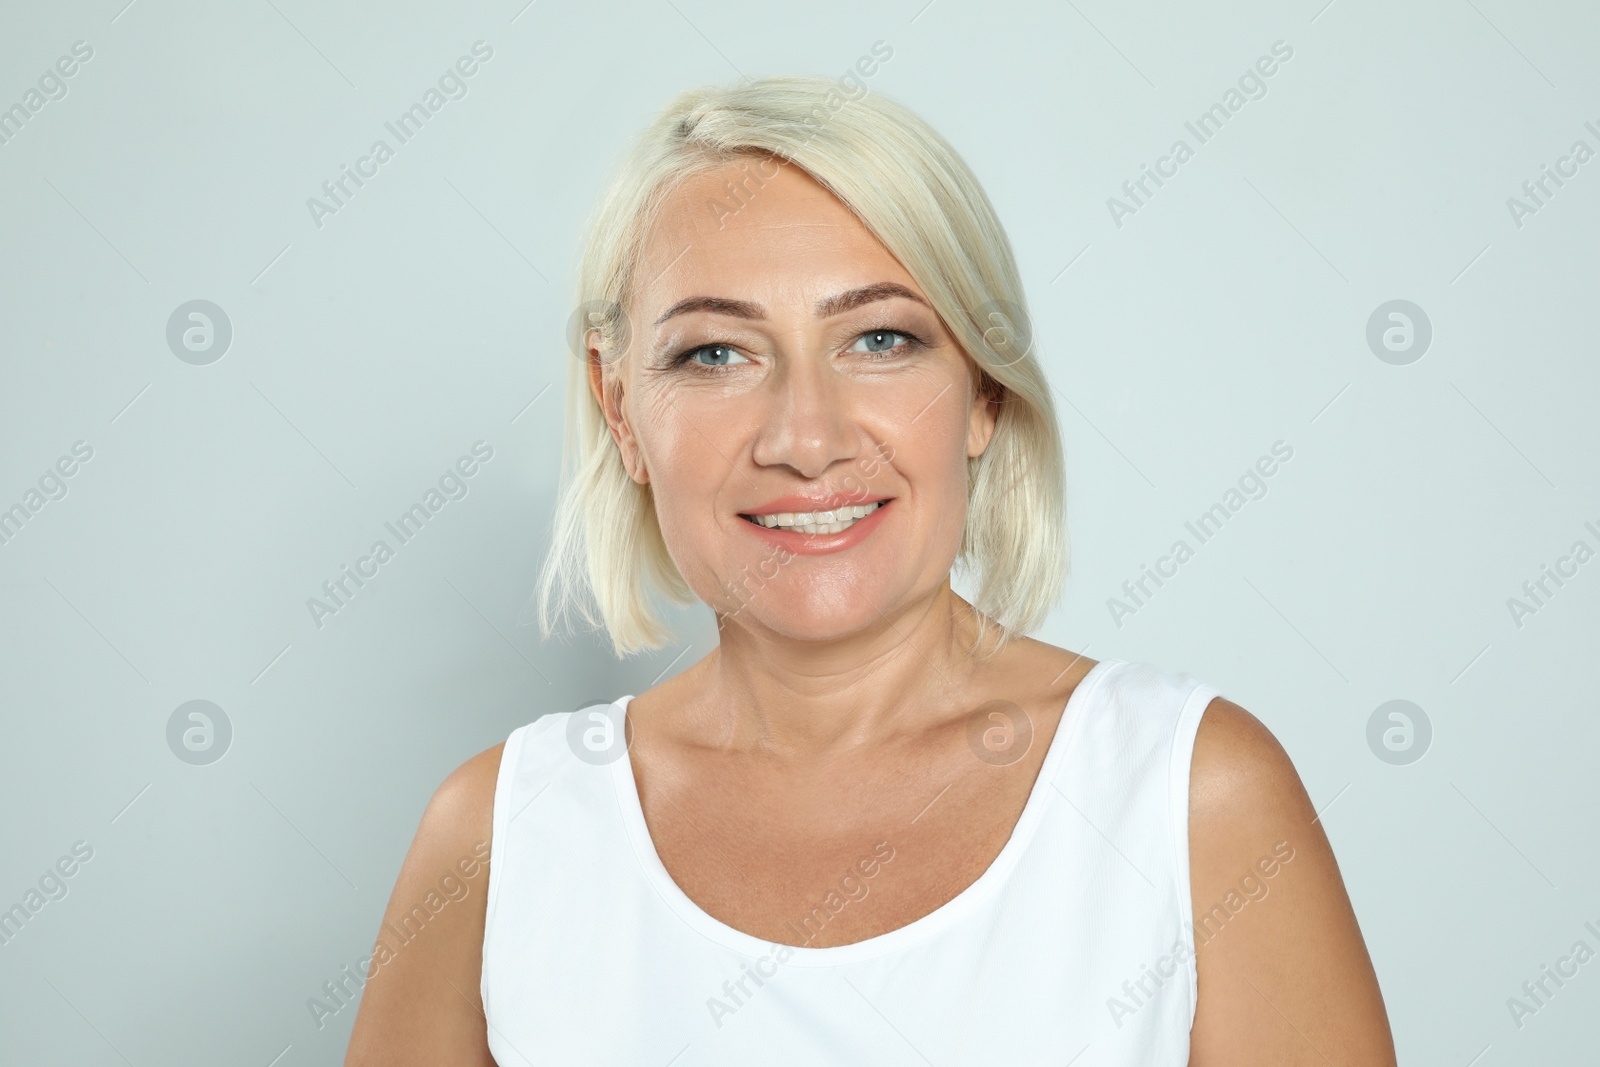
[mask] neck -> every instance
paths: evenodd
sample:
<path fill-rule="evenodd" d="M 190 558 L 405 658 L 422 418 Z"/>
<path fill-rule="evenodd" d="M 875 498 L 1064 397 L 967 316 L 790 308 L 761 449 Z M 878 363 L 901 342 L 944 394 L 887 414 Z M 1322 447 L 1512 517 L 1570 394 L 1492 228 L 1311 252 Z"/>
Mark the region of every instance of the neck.
<path fill-rule="evenodd" d="M 720 646 L 697 666 L 708 699 L 699 724 L 709 742 L 800 759 L 839 754 L 911 730 L 936 718 L 940 710 L 957 706 L 970 688 L 978 665 L 968 649 L 976 632 L 976 610 L 952 591 L 947 579 L 936 591 L 858 633 L 829 642 L 802 641 L 734 622 L 723 626 Z"/>

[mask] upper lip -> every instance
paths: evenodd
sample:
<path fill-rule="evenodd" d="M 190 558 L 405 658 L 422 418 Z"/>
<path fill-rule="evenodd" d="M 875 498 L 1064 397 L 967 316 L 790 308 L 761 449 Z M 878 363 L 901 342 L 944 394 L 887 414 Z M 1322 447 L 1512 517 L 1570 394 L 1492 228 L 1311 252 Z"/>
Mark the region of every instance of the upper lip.
<path fill-rule="evenodd" d="M 807 496 L 795 494 L 774 499 L 753 509 L 739 513 L 744 515 L 759 516 L 786 513 L 794 514 L 833 511 L 845 506 L 860 506 L 893 499 L 888 496 L 837 493 L 821 496 Z"/>

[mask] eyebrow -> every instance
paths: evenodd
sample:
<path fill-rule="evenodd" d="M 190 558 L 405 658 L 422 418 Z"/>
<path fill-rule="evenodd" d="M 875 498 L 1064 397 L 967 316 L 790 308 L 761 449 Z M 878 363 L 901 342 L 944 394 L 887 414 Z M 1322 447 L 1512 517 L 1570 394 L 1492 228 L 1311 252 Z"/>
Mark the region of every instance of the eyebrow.
<path fill-rule="evenodd" d="M 819 318 L 833 317 L 869 303 L 898 297 L 912 300 L 932 309 L 928 302 L 906 287 L 895 282 L 880 282 L 850 290 L 824 298 L 815 305 L 814 315 Z M 699 311 L 703 311 L 751 320 L 765 320 L 765 310 L 761 305 L 751 302 L 711 296 L 699 296 L 685 299 L 673 304 L 653 324 L 658 326 L 674 316 Z"/>

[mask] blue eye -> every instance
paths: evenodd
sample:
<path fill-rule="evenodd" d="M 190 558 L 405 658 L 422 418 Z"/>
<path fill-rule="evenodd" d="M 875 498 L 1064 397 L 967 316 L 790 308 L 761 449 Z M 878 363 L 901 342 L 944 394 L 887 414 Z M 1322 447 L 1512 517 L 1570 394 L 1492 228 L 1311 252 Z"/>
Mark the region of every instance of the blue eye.
<path fill-rule="evenodd" d="M 913 347 L 923 343 L 916 337 L 903 331 L 884 328 L 867 331 L 858 337 L 855 345 L 849 350 L 872 356 L 890 354 L 903 347 Z M 864 343 L 868 346 L 863 349 L 855 347 Z"/>
<path fill-rule="evenodd" d="M 697 361 L 701 366 L 732 366 L 731 357 L 737 357 L 740 361 L 748 362 L 729 345 L 719 343 L 697 347 L 685 352 L 679 362 Z M 713 358 L 708 361 L 700 361 L 698 357 L 708 355 Z"/>
<path fill-rule="evenodd" d="M 927 347 L 919 337 L 905 331 L 887 328 L 876 328 L 860 334 L 846 351 L 874 358 L 886 358 L 914 348 Z M 686 349 L 674 358 L 673 366 L 691 364 L 704 368 L 719 368 L 751 363 L 733 345 L 717 342 Z"/>

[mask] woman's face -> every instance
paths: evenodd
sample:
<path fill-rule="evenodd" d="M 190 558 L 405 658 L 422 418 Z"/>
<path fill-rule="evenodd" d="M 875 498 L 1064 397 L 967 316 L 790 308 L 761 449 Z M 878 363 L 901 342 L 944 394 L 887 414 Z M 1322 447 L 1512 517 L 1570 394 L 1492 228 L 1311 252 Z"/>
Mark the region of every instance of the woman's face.
<path fill-rule="evenodd" d="M 647 239 L 628 316 L 632 341 L 623 357 L 604 368 L 605 389 L 595 360 L 590 374 L 631 476 L 650 487 L 666 545 L 689 587 L 723 619 L 758 633 L 814 641 L 842 638 L 885 623 L 944 585 L 958 550 L 965 521 L 967 461 L 985 449 L 994 428 L 995 406 L 978 395 L 970 364 L 908 273 L 847 208 L 798 167 L 751 159 L 691 177 L 670 195 Z M 809 514 L 814 525 L 786 528 Z"/>

